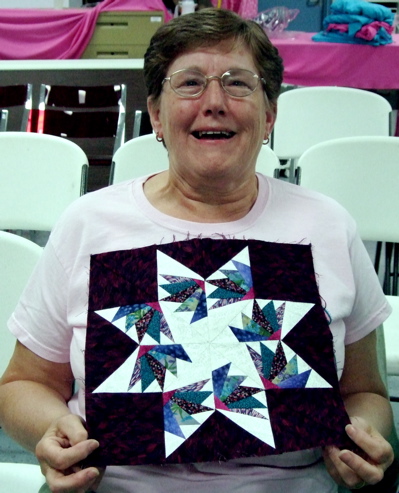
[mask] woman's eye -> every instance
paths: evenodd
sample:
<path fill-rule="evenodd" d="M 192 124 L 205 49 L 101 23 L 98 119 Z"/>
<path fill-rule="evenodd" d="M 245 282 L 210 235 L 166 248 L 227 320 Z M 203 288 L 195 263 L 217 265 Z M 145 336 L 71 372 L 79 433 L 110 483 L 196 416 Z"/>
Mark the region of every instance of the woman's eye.
<path fill-rule="evenodd" d="M 189 79 L 185 81 L 184 82 L 183 86 L 196 86 L 201 85 L 201 82 L 199 80 L 195 79 Z"/>
<path fill-rule="evenodd" d="M 245 87 L 248 87 L 248 85 L 244 80 L 238 79 L 232 79 L 227 82 L 227 86 Z"/>

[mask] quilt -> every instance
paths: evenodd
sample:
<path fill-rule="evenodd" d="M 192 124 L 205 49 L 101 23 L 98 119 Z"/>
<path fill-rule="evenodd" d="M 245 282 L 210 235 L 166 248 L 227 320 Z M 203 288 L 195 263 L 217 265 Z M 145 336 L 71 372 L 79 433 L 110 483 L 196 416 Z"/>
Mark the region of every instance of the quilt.
<path fill-rule="evenodd" d="M 325 308 L 319 295 L 310 245 L 269 243 L 255 240 L 219 240 L 198 238 L 142 248 L 98 254 L 91 256 L 87 334 L 85 355 L 86 377 L 86 416 L 89 436 L 100 441 L 100 446 L 90 459 L 96 465 L 125 465 L 223 461 L 236 458 L 264 456 L 328 445 L 350 446 L 344 428 L 349 421 L 339 392 L 332 337 Z"/>

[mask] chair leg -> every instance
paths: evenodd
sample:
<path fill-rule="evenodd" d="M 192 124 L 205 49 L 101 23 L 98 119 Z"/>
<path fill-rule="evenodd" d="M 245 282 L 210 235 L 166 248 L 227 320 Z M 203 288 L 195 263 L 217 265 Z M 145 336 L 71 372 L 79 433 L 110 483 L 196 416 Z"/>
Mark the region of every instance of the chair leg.
<path fill-rule="evenodd" d="M 399 259 L 399 244 L 395 242 L 394 247 L 394 258 L 393 263 L 394 261 L 393 270 L 392 291 L 392 295 L 398 296 L 398 285 L 399 265 L 398 267 Z"/>
<path fill-rule="evenodd" d="M 290 183 L 299 184 L 299 180 L 300 181 L 297 177 L 296 171 L 297 169 L 298 159 L 296 158 L 291 158 L 289 161 L 289 181 Z"/>
<path fill-rule="evenodd" d="M 385 271 L 384 278 L 383 289 L 385 294 L 390 296 L 392 291 L 391 286 L 391 263 L 393 252 L 393 243 L 387 242 L 386 245 Z"/>
<path fill-rule="evenodd" d="M 381 260 L 382 242 L 380 241 L 378 241 L 376 245 L 376 249 L 374 263 L 375 270 L 378 275 L 379 270 L 380 260 Z"/>

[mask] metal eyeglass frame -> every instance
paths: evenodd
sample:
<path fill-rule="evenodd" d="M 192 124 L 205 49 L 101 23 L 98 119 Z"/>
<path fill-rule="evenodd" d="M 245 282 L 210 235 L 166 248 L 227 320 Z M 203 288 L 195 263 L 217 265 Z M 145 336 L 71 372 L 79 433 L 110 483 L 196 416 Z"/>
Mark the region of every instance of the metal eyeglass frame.
<path fill-rule="evenodd" d="M 236 98 L 241 98 L 246 97 L 254 93 L 258 87 L 260 82 L 266 85 L 265 79 L 261 77 L 249 70 L 245 69 L 232 69 L 228 70 L 220 76 L 206 76 L 201 72 L 197 70 L 191 69 L 180 69 L 171 74 L 169 77 L 165 77 L 162 82 L 162 86 L 166 81 L 169 81 L 171 88 L 179 97 L 186 98 L 195 98 L 200 96 L 204 93 L 207 88 L 210 81 L 213 80 L 218 80 L 223 90 L 230 96 Z M 232 94 L 228 91 L 223 83 L 223 78 L 229 75 L 235 70 L 243 71 L 252 74 L 257 81 L 255 88 L 246 94 L 241 96 Z M 171 78 L 176 74 L 180 73 L 183 72 L 193 72 L 198 74 L 202 76 L 205 80 L 205 84 L 198 93 L 190 95 L 181 93 L 176 90 L 173 86 L 171 82 Z"/>

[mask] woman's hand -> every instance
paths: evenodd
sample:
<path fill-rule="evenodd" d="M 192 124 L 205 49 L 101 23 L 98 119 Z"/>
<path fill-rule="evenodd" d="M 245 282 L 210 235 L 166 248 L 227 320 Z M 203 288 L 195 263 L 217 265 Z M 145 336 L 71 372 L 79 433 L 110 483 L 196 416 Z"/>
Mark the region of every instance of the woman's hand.
<path fill-rule="evenodd" d="M 78 464 L 89 456 L 99 445 L 97 441 L 92 439 L 88 439 L 87 432 L 83 425 L 81 419 L 77 416 L 70 414 L 56 420 L 49 428 L 43 437 L 38 443 L 36 449 L 36 454 L 41 466 L 42 471 L 46 478 L 47 484 L 52 492 L 63 493 L 84 493 L 89 489 L 94 489 L 99 483 L 101 479 L 101 474 L 98 468 L 91 467 L 83 470 Z"/>
<path fill-rule="evenodd" d="M 358 447 L 364 451 L 364 455 L 360 456 L 353 452 L 348 450 L 340 450 L 336 447 L 332 446 L 327 447 L 324 451 L 324 459 L 328 471 L 335 481 L 340 485 L 350 489 L 359 489 L 367 485 L 373 485 L 379 482 L 383 477 L 386 470 L 393 462 L 394 456 L 392 447 L 374 427 L 366 422 L 363 418 L 358 417 L 351 418 L 352 424 L 346 426 L 346 430 L 347 434 Z"/>
<path fill-rule="evenodd" d="M 50 489 L 55 493 L 83 493 L 90 489 L 94 489 L 101 479 L 101 472 L 95 467 L 84 469 L 79 464 L 88 457 L 99 445 L 98 441 L 90 439 L 80 417 L 70 413 L 67 403 L 72 397 L 74 377 L 69 363 L 56 363 L 42 358 L 17 341 L 14 354 L 6 371 L 0 381 L 0 423 L 8 434 L 28 450 L 35 451 Z"/>

